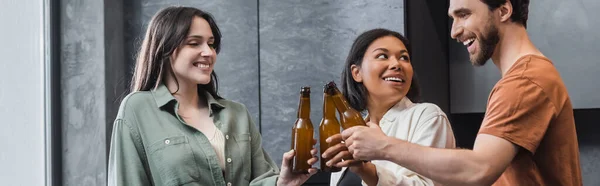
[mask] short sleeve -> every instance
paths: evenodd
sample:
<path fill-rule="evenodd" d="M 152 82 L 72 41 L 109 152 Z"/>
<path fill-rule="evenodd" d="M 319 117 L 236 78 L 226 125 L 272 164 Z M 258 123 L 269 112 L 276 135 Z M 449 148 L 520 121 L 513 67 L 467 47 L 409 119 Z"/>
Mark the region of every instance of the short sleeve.
<path fill-rule="evenodd" d="M 481 127 L 478 134 L 488 134 L 502 138 L 527 150 L 534 154 L 547 130 L 550 122 L 556 113 L 555 108 L 542 88 L 525 77 L 515 77 L 499 82 L 492 91 L 489 98 L 485 116 Z"/>

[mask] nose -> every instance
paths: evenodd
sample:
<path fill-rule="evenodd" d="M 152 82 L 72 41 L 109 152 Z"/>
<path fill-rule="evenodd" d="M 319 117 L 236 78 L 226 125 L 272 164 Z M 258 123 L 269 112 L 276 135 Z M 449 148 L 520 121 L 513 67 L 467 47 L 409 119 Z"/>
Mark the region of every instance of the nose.
<path fill-rule="evenodd" d="M 209 56 L 213 55 L 213 49 L 206 43 L 202 45 L 201 50 L 200 52 L 201 56 Z"/>
<path fill-rule="evenodd" d="M 390 61 L 393 61 L 389 63 L 391 63 L 389 67 L 389 70 L 397 71 L 401 71 L 402 69 L 401 64 L 400 66 L 401 61 L 399 60 L 396 61 L 392 60 Z"/>
<path fill-rule="evenodd" d="M 463 32 L 464 30 L 462 26 L 457 24 L 455 19 L 452 24 L 451 32 L 451 36 L 453 39 L 457 39 Z"/>

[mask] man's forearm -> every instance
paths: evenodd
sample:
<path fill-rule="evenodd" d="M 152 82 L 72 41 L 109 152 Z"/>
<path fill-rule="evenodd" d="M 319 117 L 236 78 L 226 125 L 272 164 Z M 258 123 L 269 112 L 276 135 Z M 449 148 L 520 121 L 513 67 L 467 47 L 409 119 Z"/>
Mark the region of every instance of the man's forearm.
<path fill-rule="evenodd" d="M 422 146 L 393 138 L 388 138 L 388 143 L 384 150 L 384 159 L 400 165 L 444 185 L 489 185 L 495 181 L 495 179 L 490 180 L 489 172 L 490 168 L 484 159 L 480 158 L 471 150 L 451 149 L 439 149 Z"/>

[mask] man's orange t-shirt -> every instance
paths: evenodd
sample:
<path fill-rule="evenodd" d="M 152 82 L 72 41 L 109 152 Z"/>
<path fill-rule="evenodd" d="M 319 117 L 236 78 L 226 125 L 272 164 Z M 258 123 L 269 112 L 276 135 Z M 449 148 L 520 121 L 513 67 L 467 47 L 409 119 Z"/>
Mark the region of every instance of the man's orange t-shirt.
<path fill-rule="evenodd" d="M 540 185 L 570 185 L 578 186 L 582 185 L 582 179 L 580 167 L 578 146 L 572 105 L 565 86 L 558 72 L 550 60 L 544 57 L 532 55 L 528 55 L 520 58 L 494 87 L 489 96 L 485 116 L 478 134 L 487 134 L 499 137 L 509 141 L 521 147 L 517 154 L 507 168 L 494 185 L 525 185 L 529 186 Z"/>

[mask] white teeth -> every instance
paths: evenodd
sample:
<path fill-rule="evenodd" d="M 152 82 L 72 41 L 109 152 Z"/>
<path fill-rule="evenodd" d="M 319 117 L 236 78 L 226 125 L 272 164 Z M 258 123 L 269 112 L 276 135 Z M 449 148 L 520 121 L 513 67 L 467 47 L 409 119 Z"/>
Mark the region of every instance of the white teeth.
<path fill-rule="evenodd" d="M 202 68 L 207 68 L 211 65 L 203 64 L 198 64 L 197 67 Z"/>
<path fill-rule="evenodd" d="M 474 37 L 473 39 L 469 39 L 465 41 L 463 41 L 463 45 L 467 46 L 475 40 Z"/>
<path fill-rule="evenodd" d="M 383 79 L 386 81 L 391 81 L 400 82 L 404 82 L 404 80 L 396 77 L 388 77 Z"/>

